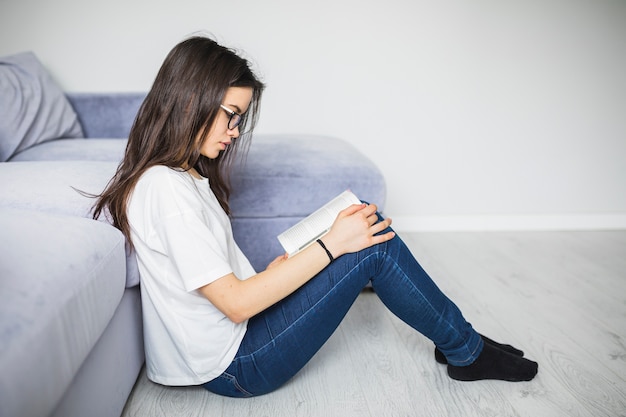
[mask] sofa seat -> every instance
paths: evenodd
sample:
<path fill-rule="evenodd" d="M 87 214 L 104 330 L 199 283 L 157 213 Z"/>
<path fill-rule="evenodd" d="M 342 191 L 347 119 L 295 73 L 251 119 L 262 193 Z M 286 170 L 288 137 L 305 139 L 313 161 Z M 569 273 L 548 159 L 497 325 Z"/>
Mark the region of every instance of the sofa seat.
<path fill-rule="evenodd" d="M 125 242 L 121 232 L 106 224 L 88 219 L 23 210 L 0 208 L 0 274 L 0 368 L 4 372 L 0 381 L 0 402 L 3 415 L 45 415 L 60 401 L 87 356 L 105 330 L 118 306 L 125 288 Z M 33 393 L 25 397 L 24 392 Z"/>
<path fill-rule="evenodd" d="M 121 161 L 123 157 L 126 145 L 126 140 L 112 139 L 97 139 L 72 138 L 68 139 L 59 139 L 42 143 L 34 147 L 29 148 L 13 156 L 9 161 L 52 161 L 79 160 L 102 161 Z"/>
<path fill-rule="evenodd" d="M 257 134 L 251 140 L 246 158 L 236 161 L 232 177 L 233 194 L 231 200 L 231 207 L 235 218 L 258 218 L 289 217 L 300 218 L 309 214 L 349 187 L 360 199 L 383 204 L 385 200 L 385 183 L 380 171 L 372 162 L 349 143 L 332 137 L 323 136 L 284 134 Z M 79 161 L 84 160 L 119 163 L 123 157 L 127 141 L 123 139 L 72 138 L 48 141 L 20 152 L 11 158 L 10 162 L 37 161 Z M 57 166 L 58 171 L 62 169 L 62 164 Z"/>
<path fill-rule="evenodd" d="M 383 204 L 385 200 L 385 185 L 383 177 L 377 166 L 348 142 L 333 137 L 313 135 L 278 134 L 270 135 L 258 134 L 252 139 L 247 158 L 237 163 L 233 172 L 231 206 L 235 218 L 303 217 L 311 213 L 329 200 L 347 189 L 351 189 L 360 199 Z"/>

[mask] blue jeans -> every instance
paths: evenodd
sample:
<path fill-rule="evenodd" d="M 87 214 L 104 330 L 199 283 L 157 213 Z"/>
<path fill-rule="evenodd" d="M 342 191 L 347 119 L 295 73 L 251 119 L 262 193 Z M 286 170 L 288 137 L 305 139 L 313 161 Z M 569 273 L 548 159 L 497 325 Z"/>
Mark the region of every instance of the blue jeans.
<path fill-rule="evenodd" d="M 445 355 L 450 364 L 460 366 L 471 364 L 482 351 L 483 342 L 480 336 L 464 318 L 457 306 L 443 294 L 419 264 L 398 235 L 389 241 L 358 252 L 341 256 L 293 294 L 249 320 L 247 332 L 232 363 L 222 375 L 203 385 L 207 390 L 222 395 L 233 397 L 247 397 L 265 394 L 277 389 L 295 375 L 313 356 L 329 338 L 336 329 L 363 288 L 371 281 L 374 291 L 389 310 L 410 326 L 430 339 Z"/>

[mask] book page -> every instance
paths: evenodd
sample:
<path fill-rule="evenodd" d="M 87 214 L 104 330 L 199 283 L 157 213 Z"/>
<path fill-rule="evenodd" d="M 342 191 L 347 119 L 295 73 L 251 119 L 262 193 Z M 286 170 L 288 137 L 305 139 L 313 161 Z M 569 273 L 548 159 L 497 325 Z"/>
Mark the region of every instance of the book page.
<path fill-rule="evenodd" d="M 351 191 L 346 190 L 307 217 L 277 236 L 279 241 L 287 253 L 291 256 L 305 248 L 314 242 L 329 231 L 339 212 L 353 204 L 361 204 L 361 202 Z"/>

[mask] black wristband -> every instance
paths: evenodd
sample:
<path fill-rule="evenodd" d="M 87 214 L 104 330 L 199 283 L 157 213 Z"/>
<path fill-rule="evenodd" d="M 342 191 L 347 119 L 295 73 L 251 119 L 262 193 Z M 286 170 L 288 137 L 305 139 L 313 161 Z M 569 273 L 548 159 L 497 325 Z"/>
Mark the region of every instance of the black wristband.
<path fill-rule="evenodd" d="M 334 258 L 330 252 L 326 247 L 324 243 L 323 243 L 321 239 L 317 239 L 316 241 L 324 250 L 328 256 L 331 264 L 334 260 Z"/>

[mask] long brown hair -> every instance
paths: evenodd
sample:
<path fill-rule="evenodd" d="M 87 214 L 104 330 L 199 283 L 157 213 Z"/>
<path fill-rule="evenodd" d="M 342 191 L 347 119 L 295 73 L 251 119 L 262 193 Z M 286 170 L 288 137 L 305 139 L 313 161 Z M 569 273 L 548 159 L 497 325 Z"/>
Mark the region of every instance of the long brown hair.
<path fill-rule="evenodd" d="M 244 136 L 250 135 L 257 122 L 261 97 L 264 86 L 253 73 L 247 61 L 232 50 L 224 47 L 207 37 L 192 37 L 176 45 L 165 59 L 150 90 L 140 108 L 130 132 L 124 158 L 103 193 L 99 195 L 93 210 L 93 218 L 97 219 L 102 214 L 108 215 L 114 226 L 122 231 L 128 242 L 132 245 L 127 214 L 127 205 L 134 187 L 142 174 L 149 168 L 156 165 L 164 165 L 173 169 L 194 168 L 202 175 L 209 178 L 210 187 L 224 210 L 230 215 L 229 199 L 230 188 L 228 175 L 235 155 L 244 142 Z M 199 150 L 210 130 L 203 127 L 212 125 L 217 116 L 225 94 L 229 87 L 250 87 L 253 91 L 251 103 L 239 127 L 241 136 L 215 159 L 210 159 L 200 154 Z M 196 138 L 201 130 L 204 135 L 199 144 Z"/>

